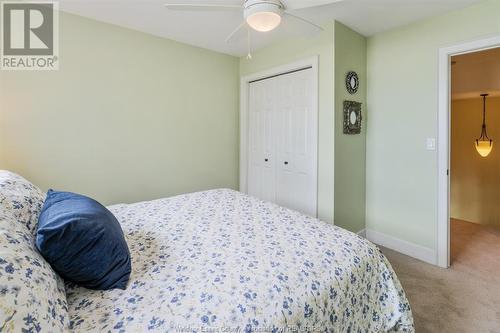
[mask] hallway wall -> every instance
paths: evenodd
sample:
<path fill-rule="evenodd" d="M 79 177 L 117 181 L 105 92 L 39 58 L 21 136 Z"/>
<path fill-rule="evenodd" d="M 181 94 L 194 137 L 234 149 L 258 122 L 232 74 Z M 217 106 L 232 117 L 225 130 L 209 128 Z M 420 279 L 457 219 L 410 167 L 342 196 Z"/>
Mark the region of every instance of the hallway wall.
<path fill-rule="evenodd" d="M 494 141 L 493 149 L 489 156 L 484 158 L 479 155 L 474 146 L 474 140 L 480 135 L 482 120 L 482 100 L 478 95 L 478 98 L 452 101 L 452 124 L 451 137 L 452 141 L 451 154 L 451 217 L 453 218 L 481 224 L 500 226 L 500 97 L 496 97 L 487 99 L 487 124 L 488 134 Z"/>

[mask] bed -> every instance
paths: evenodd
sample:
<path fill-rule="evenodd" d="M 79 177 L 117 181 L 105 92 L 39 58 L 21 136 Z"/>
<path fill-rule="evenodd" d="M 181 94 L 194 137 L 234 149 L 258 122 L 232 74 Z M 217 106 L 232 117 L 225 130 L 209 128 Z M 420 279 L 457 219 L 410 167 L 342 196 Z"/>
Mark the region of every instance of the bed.
<path fill-rule="evenodd" d="M 342 229 L 267 202 L 227 189 L 221 189 L 189 194 L 148 202 L 108 207 L 121 222 L 132 256 L 133 271 L 127 290 L 93 291 L 71 285 L 66 288 L 72 331 L 77 332 L 98 332 L 113 331 L 126 332 L 159 331 L 197 332 L 203 330 L 252 332 L 256 331 L 275 332 L 285 328 L 312 331 L 349 332 L 412 332 L 413 328 L 410 307 L 399 282 L 386 259 L 376 247 L 364 239 Z"/>
<path fill-rule="evenodd" d="M 59 293 L 57 300 L 47 301 L 53 308 L 50 313 L 56 322 L 50 322 L 52 329 L 40 331 L 57 332 L 56 326 L 74 332 L 280 332 L 288 331 L 315 332 L 415 332 L 410 306 L 401 285 L 387 260 L 377 247 L 368 241 L 352 233 L 291 210 L 227 189 L 218 189 L 133 204 L 121 204 L 108 207 L 121 223 L 132 256 L 132 273 L 126 290 L 97 291 L 81 288 L 67 281 L 62 289 L 60 280 L 54 272 L 55 283 L 42 285 L 52 294 Z M 8 302 L 0 312 L 0 320 L 9 314 Z M 5 282 L 1 272 L 3 263 L 0 259 L 0 286 Z M 28 303 L 45 304 L 42 299 Z M 25 288 L 34 285 L 31 279 Z M 30 311 L 42 311 L 43 306 Z M 15 327 L 15 323 L 8 323 L 7 327 Z M 67 314 L 55 314 L 67 310 Z"/>

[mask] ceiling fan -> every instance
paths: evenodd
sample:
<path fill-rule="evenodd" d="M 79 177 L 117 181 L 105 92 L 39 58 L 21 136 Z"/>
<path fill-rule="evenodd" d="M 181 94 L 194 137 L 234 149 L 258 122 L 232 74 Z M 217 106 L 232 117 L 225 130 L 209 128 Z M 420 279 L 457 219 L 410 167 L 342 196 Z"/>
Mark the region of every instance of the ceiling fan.
<path fill-rule="evenodd" d="M 309 25 L 319 31 L 323 30 L 320 26 L 291 12 L 295 10 L 300 9 L 320 6 L 335 3 L 344 0 L 242 0 L 243 4 L 238 4 L 238 1 L 227 1 L 227 3 L 212 4 L 206 3 L 166 3 L 165 7 L 172 10 L 223 10 L 238 11 L 242 12 L 244 19 L 240 25 L 226 38 L 226 42 L 230 42 L 236 35 L 239 31 L 248 26 L 259 32 L 268 32 L 273 30 L 279 26 L 282 22 L 282 17 L 288 17 L 300 21 Z"/>

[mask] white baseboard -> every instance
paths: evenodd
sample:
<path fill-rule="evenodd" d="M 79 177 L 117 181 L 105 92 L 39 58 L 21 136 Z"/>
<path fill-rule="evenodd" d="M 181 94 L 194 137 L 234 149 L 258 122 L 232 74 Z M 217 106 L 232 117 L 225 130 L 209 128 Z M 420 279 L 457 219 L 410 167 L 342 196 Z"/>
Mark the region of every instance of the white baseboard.
<path fill-rule="evenodd" d="M 368 229 L 366 229 L 366 238 L 375 244 L 383 246 L 401 253 L 434 265 L 437 265 L 437 258 L 436 251 L 432 249 L 387 235 L 379 232 Z"/>
<path fill-rule="evenodd" d="M 356 234 L 361 237 L 366 238 L 366 229 L 361 229 L 363 230 L 358 231 Z"/>

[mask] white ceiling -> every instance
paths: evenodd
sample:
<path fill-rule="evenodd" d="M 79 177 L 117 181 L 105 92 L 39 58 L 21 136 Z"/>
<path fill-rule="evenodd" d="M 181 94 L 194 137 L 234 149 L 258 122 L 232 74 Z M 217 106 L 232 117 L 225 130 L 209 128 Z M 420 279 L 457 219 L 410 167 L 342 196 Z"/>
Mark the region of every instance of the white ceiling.
<path fill-rule="evenodd" d="M 240 34 L 232 43 L 226 43 L 225 39 L 243 20 L 241 13 L 229 11 L 196 11 L 188 12 L 167 10 L 164 6 L 165 0 L 59 0 L 61 10 L 68 12 L 178 41 L 232 55 L 241 56 L 247 53 L 246 33 Z M 481 0 L 345 0 L 338 3 L 293 11 L 294 13 L 319 24 L 336 19 L 362 34 L 368 36 L 416 21 L 467 6 Z M 311 33 L 307 25 L 296 21 L 289 21 L 270 33 L 251 32 L 251 47 L 253 51 L 281 39 Z M 211 3 L 240 4 L 245 0 L 178 0 L 177 3 Z M 317 0 L 309 0 L 312 4 Z"/>

